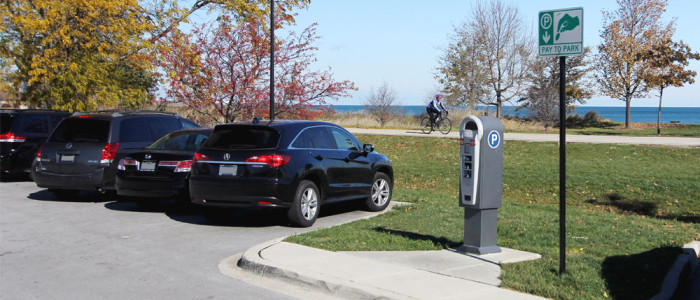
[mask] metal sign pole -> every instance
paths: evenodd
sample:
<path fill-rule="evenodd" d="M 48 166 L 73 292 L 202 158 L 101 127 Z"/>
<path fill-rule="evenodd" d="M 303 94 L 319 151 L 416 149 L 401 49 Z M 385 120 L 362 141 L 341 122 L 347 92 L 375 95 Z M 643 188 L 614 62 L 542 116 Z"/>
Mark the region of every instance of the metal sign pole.
<path fill-rule="evenodd" d="M 565 224 L 566 220 L 566 56 L 560 56 L 560 83 L 559 87 L 560 91 L 560 151 L 560 203 L 559 229 L 560 237 L 560 254 L 559 273 L 564 274 L 566 267 L 566 228 Z"/>
<path fill-rule="evenodd" d="M 275 59 L 274 50 L 274 31 L 275 27 L 274 18 L 274 4 L 275 0 L 271 0 L 270 17 L 270 100 L 269 107 L 270 121 L 274 121 L 274 100 L 275 102 L 274 95 L 275 91 L 274 86 L 274 63 Z"/>

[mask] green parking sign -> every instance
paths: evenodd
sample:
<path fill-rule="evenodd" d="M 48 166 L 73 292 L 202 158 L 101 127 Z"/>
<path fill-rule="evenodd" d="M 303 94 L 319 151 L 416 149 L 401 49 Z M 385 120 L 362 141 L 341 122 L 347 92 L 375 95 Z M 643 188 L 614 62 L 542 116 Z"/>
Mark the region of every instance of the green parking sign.
<path fill-rule="evenodd" d="M 540 11 L 538 20 L 539 26 L 538 36 L 539 44 L 539 56 L 570 56 L 583 54 L 583 7 L 574 8 Z"/>

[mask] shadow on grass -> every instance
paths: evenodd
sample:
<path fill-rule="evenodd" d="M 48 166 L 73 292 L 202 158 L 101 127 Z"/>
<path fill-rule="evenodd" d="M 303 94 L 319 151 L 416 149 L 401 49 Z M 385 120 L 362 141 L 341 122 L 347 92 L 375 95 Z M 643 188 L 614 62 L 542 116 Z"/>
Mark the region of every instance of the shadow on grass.
<path fill-rule="evenodd" d="M 458 247 L 462 245 L 461 241 L 457 242 L 450 240 L 445 237 L 438 237 L 411 232 L 389 229 L 382 227 L 376 227 L 372 230 L 382 233 L 397 235 L 409 239 L 419 241 L 430 241 L 435 245 L 446 249 L 451 248 Z"/>
<path fill-rule="evenodd" d="M 608 257 L 603 261 L 601 270 L 602 276 L 610 293 L 611 299 L 648 299 L 657 294 L 660 290 L 665 276 L 682 250 L 677 247 L 661 247 L 645 252 L 637 254 L 614 256 Z"/>
<path fill-rule="evenodd" d="M 605 200 L 601 201 L 593 199 L 588 200 L 585 202 L 596 205 L 600 205 L 611 206 L 623 211 L 655 218 L 669 220 L 675 220 L 687 223 L 700 223 L 700 215 L 669 215 L 657 216 L 657 210 L 658 206 L 656 203 L 645 201 L 641 201 L 625 197 L 616 192 L 611 192 L 605 194 Z"/>

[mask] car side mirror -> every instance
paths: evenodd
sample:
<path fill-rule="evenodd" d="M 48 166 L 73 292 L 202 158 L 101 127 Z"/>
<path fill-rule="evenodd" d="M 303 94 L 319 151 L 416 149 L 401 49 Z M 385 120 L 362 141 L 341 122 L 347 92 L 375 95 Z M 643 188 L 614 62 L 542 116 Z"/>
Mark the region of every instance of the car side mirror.
<path fill-rule="evenodd" d="M 363 144 L 363 152 L 368 153 L 372 152 L 374 151 L 374 147 L 373 144 Z"/>

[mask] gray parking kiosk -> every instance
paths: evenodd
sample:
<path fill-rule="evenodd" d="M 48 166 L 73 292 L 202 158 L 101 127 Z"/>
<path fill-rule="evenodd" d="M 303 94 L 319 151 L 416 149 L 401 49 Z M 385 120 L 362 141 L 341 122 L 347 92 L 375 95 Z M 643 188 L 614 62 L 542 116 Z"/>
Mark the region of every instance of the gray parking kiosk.
<path fill-rule="evenodd" d="M 501 207 L 502 197 L 503 147 L 503 125 L 499 119 L 492 117 L 467 116 L 460 124 L 460 186 L 459 205 L 465 209 L 464 234 L 464 244 L 459 250 L 463 252 L 478 254 L 498 253 L 502 251 L 497 245 L 497 209 Z"/>

